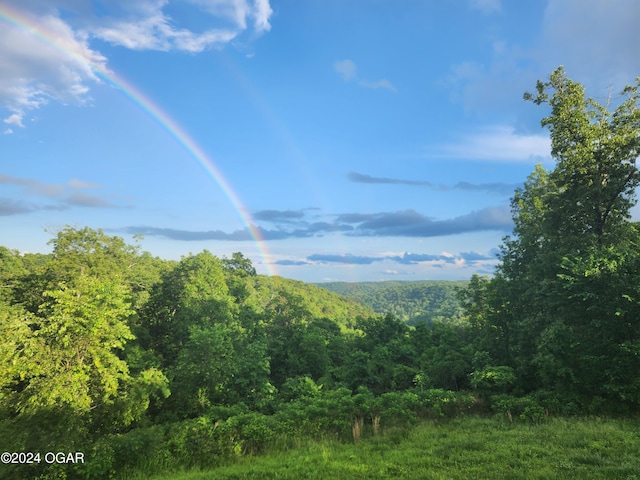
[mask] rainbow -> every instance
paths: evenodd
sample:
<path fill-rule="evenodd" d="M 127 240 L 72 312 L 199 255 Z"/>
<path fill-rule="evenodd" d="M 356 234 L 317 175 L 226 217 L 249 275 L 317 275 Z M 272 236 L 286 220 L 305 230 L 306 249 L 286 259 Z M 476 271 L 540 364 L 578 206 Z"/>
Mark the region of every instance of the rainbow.
<path fill-rule="evenodd" d="M 264 240 L 259 229 L 255 226 L 250 215 L 229 183 L 222 174 L 213 161 L 197 143 L 171 116 L 134 86 L 112 71 L 101 65 L 90 63 L 83 57 L 64 45 L 62 41 L 46 30 L 34 20 L 13 8 L 0 4 L 0 21 L 15 27 L 85 66 L 99 78 L 116 88 L 137 105 L 184 148 L 188 154 L 198 162 L 221 189 L 247 228 L 259 251 L 268 274 L 273 276 L 277 274 Z"/>

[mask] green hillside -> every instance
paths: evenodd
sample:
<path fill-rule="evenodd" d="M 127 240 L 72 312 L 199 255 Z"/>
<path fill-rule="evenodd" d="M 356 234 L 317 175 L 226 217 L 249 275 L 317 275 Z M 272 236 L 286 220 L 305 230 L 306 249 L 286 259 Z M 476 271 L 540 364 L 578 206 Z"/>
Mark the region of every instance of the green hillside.
<path fill-rule="evenodd" d="M 430 323 L 437 320 L 444 320 L 461 316 L 463 311 L 458 298 L 458 289 L 467 285 L 467 281 L 387 281 L 383 282 L 337 282 L 321 283 L 316 285 L 351 299 L 360 304 L 370 308 L 375 312 L 381 314 L 391 313 L 409 324 L 415 324 L 423 322 Z"/>
<path fill-rule="evenodd" d="M 354 327 L 356 318 L 363 317 L 369 317 L 375 315 L 375 311 L 366 304 L 339 292 L 326 289 L 316 285 L 281 277 L 256 276 L 251 278 L 252 284 L 260 303 L 266 305 L 275 298 L 296 298 L 307 313 L 308 317 L 318 319 L 322 318 L 331 320 L 343 327 Z"/>

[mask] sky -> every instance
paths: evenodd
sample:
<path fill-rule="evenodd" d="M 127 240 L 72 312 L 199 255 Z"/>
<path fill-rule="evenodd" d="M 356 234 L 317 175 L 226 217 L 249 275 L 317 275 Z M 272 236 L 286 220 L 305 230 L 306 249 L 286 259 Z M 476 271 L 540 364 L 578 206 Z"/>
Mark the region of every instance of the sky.
<path fill-rule="evenodd" d="M 640 2 L 634 0 L 69 0 L 0 0 L 0 245 L 24 252 L 50 252 L 50 241 L 64 226 L 96 228 L 134 243 L 133 235 L 142 233 L 141 249 L 170 260 L 206 249 L 220 257 L 239 251 L 252 260 L 258 272 L 306 281 L 457 280 L 494 271 L 502 238 L 512 232 L 510 197 L 539 163 L 552 169 L 549 136 L 539 122 L 549 111 L 522 98 L 561 64 L 569 77 L 586 86 L 587 94 L 603 102 L 640 76 Z"/>

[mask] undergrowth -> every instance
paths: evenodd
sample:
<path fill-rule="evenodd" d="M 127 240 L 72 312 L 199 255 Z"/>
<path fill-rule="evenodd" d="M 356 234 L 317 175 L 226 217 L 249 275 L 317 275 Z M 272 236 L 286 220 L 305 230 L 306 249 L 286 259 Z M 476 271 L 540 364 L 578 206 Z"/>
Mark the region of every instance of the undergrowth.
<path fill-rule="evenodd" d="M 549 418 L 542 422 L 510 422 L 506 417 L 488 418 L 469 416 L 439 423 L 425 422 L 413 428 L 390 428 L 375 436 L 370 433 L 360 441 L 312 440 L 280 438 L 262 455 L 240 457 L 234 461 L 208 470 L 176 471 L 155 476 L 153 480 L 274 479 L 454 479 L 542 479 L 546 480 L 575 478 L 640 480 L 640 421 L 596 418 L 571 419 Z M 139 480 L 150 477 L 139 471 L 128 476 L 126 480 Z"/>

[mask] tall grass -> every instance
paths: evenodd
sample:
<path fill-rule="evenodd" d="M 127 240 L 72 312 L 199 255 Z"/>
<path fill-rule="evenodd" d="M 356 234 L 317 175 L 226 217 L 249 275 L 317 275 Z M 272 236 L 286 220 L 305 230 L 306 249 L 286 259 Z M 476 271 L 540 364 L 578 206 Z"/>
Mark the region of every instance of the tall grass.
<path fill-rule="evenodd" d="M 516 422 L 512 424 L 506 419 L 467 417 L 437 424 L 424 423 L 412 429 L 396 428 L 384 429 L 380 435 L 364 437 L 358 442 L 316 441 L 300 442 L 297 447 L 286 450 L 272 449 L 262 456 L 244 457 L 232 463 L 206 471 L 169 473 L 152 478 L 159 480 L 258 479 L 466 479 L 526 480 L 607 479 L 640 480 L 640 420 L 585 419 L 551 419 L 539 424 Z M 134 479 L 148 478 L 140 475 L 127 477 Z"/>

